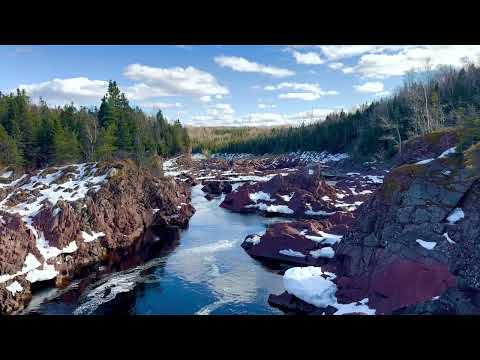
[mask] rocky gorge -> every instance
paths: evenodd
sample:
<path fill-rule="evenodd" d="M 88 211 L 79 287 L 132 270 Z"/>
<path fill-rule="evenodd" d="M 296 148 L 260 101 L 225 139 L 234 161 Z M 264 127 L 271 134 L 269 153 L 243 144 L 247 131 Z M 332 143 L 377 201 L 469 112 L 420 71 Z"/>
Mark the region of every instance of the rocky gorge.
<path fill-rule="evenodd" d="M 278 155 L 250 156 L 245 154 L 205 156 L 197 154 L 169 159 L 155 175 L 125 161 L 106 164 L 79 164 L 47 169 L 22 175 L 8 169 L 3 169 L 0 185 L 0 303 L 2 313 L 12 312 L 25 306 L 37 286 L 44 284 L 55 284 L 60 287 L 106 261 L 125 259 L 125 254 L 138 252 L 153 244 L 168 243 L 170 238 L 182 238 L 173 229 L 186 229 L 195 210 L 191 204 L 191 188 L 203 195 L 206 201 L 227 212 L 244 218 L 255 217 L 270 219 L 265 230 L 245 236 L 238 249 L 282 278 L 284 292 L 269 293 L 268 304 L 286 313 L 326 315 L 363 314 L 477 314 L 480 305 L 478 269 L 480 262 L 478 249 L 480 212 L 480 175 L 477 164 L 479 148 L 457 152 L 458 137 L 455 131 L 441 131 L 404 142 L 402 152 L 388 162 L 375 161 L 359 162 L 347 155 L 309 152 Z M 205 248 L 230 247 L 232 239 L 226 239 Z M 217 278 L 219 269 L 214 269 L 212 274 Z"/>

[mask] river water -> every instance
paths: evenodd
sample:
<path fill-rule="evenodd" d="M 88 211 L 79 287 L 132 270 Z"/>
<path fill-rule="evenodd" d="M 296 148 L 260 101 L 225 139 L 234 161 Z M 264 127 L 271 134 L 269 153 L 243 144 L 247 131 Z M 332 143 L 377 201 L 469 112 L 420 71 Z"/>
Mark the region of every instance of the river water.
<path fill-rule="evenodd" d="M 256 215 L 235 214 L 219 207 L 223 197 L 209 201 L 205 199 L 200 185 L 192 187 L 192 204 L 197 211 L 191 219 L 188 229 L 182 232 L 178 244 L 167 252 L 139 266 L 121 271 L 74 282 L 64 290 L 45 289 L 35 294 L 30 304 L 23 313 L 30 314 L 159 314 L 195 314 L 199 315 L 218 314 L 281 314 L 281 312 L 269 306 L 267 302 L 268 295 L 272 293 L 277 294 L 283 292 L 282 276 L 249 257 L 240 246 L 246 235 L 254 233 L 263 233 L 267 225 L 281 219 L 267 218 Z"/>

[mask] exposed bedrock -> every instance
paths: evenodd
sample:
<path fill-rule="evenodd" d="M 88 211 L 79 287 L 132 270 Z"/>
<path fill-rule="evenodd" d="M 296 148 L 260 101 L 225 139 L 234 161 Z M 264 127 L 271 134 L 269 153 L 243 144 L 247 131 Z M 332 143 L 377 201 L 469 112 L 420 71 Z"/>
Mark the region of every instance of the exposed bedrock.
<path fill-rule="evenodd" d="M 341 242 L 337 250 L 337 297 L 347 302 L 368 297 L 370 305 L 377 309 L 379 313 L 390 313 L 398 309 L 413 313 L 435 311 L 435 306 L 424 310 L 420 304 L 432 302 L 442 304 L 437 309 L 441 314 L 447 307 L 451 313 L 459 313 L 461 308 L 468 313 L 477 312 L 478 294 L 480 287 L 480 176 L 478 171 L 466 165 L 463 154 L 453 154 L 447 157 L 442 157 L 420 164 L 403 165 L 391 171 L 376 194 L 359 209 L 357 221 Z M 462 300 L 456 301 L 451 291 L 460 291 Z M 470 307 L 465 306 L 465 297 L 470 299 Z"/>
<path fill-rule="evenodd" d="M 124 249 L 136 249 L 147 242 L 170 242 L 176 237 L 174 229 L 186 227 L 195 210 L 190 203 L 190 190 L 187 185 L 165 177 L 157 177 L 128 161 L 120 161 L 112 164 L 83 164 L 66 167 L 46 169 L 30 175 L 21 183 L 8 187 L 8 196 L 0 204 L 0 313 L 8 313 L 22 308 L 30 298 L 30 284 L 55 280 L 58 286 L 97 263 L 107 260 L 118 251 Z"/>

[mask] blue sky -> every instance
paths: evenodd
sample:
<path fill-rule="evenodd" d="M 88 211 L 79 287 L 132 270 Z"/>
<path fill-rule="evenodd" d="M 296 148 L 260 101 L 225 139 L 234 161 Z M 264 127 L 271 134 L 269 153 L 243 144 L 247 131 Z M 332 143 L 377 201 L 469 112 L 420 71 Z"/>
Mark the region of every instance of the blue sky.
<path fill-rule="evenodd" d="M 21 86 L 36 102 L 41 97 L 50 105 L 61 105 L 72 102 L 77 105 L 98 106 L 109 79 L 116 80 L 133 105 L 138 105 L 147 112 L 154 112 L 160 108 L 171 119 L 179 118 L 186 125 L 270 125 L 299 124 L 303 121 L 322 120 L 328 113 L 342 109 L 348 110 L 382 96 L 388 96 L 400 85 L 406 72 L 412 69 L 417 70 L 428 64 L 432 68 L 442 65 L 462 66 L 467 58 L 476 62 L 480 56 L 480 46 L 437 45 L 433 46 L 405 45 L 377 46 L 373 45 L 291 46 L 242 45 L 148 46 L 86 46 L 71 45 L 67 46 L 0 46 L 0 91 L 9 92 Z"/>

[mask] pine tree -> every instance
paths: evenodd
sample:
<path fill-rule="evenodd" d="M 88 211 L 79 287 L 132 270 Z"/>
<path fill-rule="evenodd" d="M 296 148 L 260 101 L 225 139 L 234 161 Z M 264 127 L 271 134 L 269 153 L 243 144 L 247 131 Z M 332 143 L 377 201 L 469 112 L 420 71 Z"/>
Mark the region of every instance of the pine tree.
<path fill-rule="evenodd" d="M 117 130 L 115 124 L 111 124 L 110 126 L 104 129 L 101 129 L 99 136 L 98 144 L 95 153 L 96 158 L 99 160 L 109 160 L 113 158 L 113 154 L 117 149 L 116 144 L 115 146 L 116 139 L 115 135 Z"/>
<path fill-rule="evenodd" d="M 9 136 L 7 132 L 1 124 L 0 126 L 0 164 L 5 165 L 11 165 L 18 166 L 24 164 L 24 160 L 21 155 L 19 151 L 16 143 L 14 139 Z"/>

